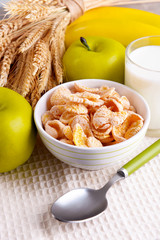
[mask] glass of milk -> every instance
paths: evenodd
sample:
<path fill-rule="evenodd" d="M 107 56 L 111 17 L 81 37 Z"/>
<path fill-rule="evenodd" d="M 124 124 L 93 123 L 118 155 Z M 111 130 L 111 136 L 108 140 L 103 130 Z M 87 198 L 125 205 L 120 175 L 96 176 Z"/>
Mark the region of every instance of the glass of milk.
<path fill-rule="evenodd" d="M 136 40 L 129 44 L 126 49 L 125 68 L 125 84 L 138 92 L 145 98 L 149 105 L 151 113 L 151 119 L 149 127 L 147 134 L 148 136 L 159 137 L 160 135 L 160 36 L 147 36 L 149 37 L 144 37 Z"/>

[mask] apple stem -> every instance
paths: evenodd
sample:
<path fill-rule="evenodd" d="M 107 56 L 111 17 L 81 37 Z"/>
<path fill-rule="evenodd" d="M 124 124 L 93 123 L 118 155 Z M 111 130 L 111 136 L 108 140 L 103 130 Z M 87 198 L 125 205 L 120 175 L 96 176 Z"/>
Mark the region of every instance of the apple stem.
<path fill-rule="evenodd" d="M 83 45 L 89 50 L 87 51 L 91 51 L 91 50 L 85 38 L 81 37 L 80 36 L 80 40 Z"/>

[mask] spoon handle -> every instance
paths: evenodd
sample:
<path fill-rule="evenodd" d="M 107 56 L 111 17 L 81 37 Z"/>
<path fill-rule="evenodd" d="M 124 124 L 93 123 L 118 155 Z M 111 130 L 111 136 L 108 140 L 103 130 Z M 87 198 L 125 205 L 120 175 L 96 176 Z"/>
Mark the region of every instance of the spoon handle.
<path fill-rule="evenodd" d="M 142 152 L 127 163 L 120 169 L 117 172 L 123 174 L 126 178 L 129 174 L 130 175 L 133 173 L 150 160 L 160 153 L 160 139 L 159 139 L 146 149 Z"/>

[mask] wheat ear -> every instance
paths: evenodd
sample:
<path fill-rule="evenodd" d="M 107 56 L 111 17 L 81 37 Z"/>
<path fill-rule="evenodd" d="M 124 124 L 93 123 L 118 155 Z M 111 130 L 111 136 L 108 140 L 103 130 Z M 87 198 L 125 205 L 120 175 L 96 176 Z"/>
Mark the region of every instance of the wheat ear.
<path fill-rule="evenodd" d="M 47 22 L 43 25 L 40 25 L 39 27 L 39 25 L 36 27 L 35 28 L 29 35 L 26 39 L 21 45 L 19 49 L 19 52 L 23 52 L 22 53 L 30 48 L 44 35 L 47 30 L 51 25 L 51 22 Z"/>
<path fill-rule="evenodd" d="M 47 59 L 45 67 L 44 65 L 43 67 L 40 74 L 39 83 L 39 88 L 38 90 L 40 94 L 44 91 L 46 91 L 48 81 L 51 71 L 51 54 L 48 48 L 47 55 L 48 56 Z"/>
<path fill-rule="evenodd" d="M 20 86 L 19 86 L 22 79 L 22 76 L 25 70 L 25 65 L 27 61 L 26 60 L 27 53 L 26 52 L 24 53 L 19 54 L 18 59 L 17 57 L 17 61 L 16 68 L 15 69 L 13 78 L 11 78 L 10 83 L 12 87 L 12 89 L 19 92 L 20 93 L 21 91 Z"/>
<path fill-rule="evenodd" d="M 20 86 L 19 86 L 21 90 L 20 89 L 22 96 L 24 96 L 25 97 L 28 93 L 30 91 L 31 85 L 34 80 L 33 71 L 32 63 L 33 57 L 33 48 L 31 48 L 27 53 L 26 61 L 25 66 L 25 68 L 23 73 L 21 77 L 21 79 Z"/>
<path fill-rule="evenodd" d="M 31 4 L 32 3 L 33 4 L 37 4 L 35 3 L 42 5 L 49 5 L 47 6 L 52 5 L 57 5 L 57 1 L 53 0 L 55 1 L 51 0 L 25 0 L 26 3 Z"/>
<path fill-rule="evenodd" d="M 29 4 L 25 1 L 11 1 L 5 6 L 5 10 L 10 14 L 13 16 L 19 15 L 19 16 L 27 18 L 30 22 L 37 21 L 38 21 L 52 14 L 52 19 L 58 15 L 56 14 L 60 14 L 64 11 L 66 11 L 66 7 L 64 6 L 62 7 L 58 6 L 60 7 L 55 6 L 55 4 L 52 6 L 45 5 L 37 3 L 29 3 Z"/>
<path fill-rule="evenodd" d="M 0 77 L 0 86 L 5 86 L 7 83 L 7 79 L 9 74 L 10 68 L 11 65 L 14 60 L 14 59 L 16 56 L 16 54 L 17 48 L 19 44 L 19 40 L 12 42 L 11 44 L 7 49 L 4 55 L 2 62 Z"/>
<path fill-rule="evenodd" d="M 48 48 L 48 44 L 42 39 L 41 41 L 41 39 L 36 43 L 35 47 L 33 61 L 33 66 L 34 70 L 33 71 L 33 75 L 35 75 L 37 73 L 38 69 L 42 68 L 45 64 L 47 60 L 47 56 L 48 50 L 47 52 Z"/>
<path fill-rule="evenodd" d="M 48 79 L 47 87 L 46 91 L 50 90 L 51 89 L 57 85 L 56 82 L 55 78 L 54 80 L 54 75 L 52 71 L 51 72 L 51 73 Z"/>
<path fill-rule="evenodd" d="M 34 109 L 35 106 L 41 95 L 40 96 L 39 89 L 39 76 L 40 75 L 36 74 L 34 83 L 33 84 L 33 89 L 31 93 L 30 99 L 32 108 Z"/>
<path fill-rule="evenodd" d="M 51 68 L 51 54 L 48 48 L 47 54 L 48 58 L 47 59 L 46 65 L 44 65 L 40 72 L 37 73 L 34 79 L 33 86 L 31 93 L 31 94 L 30 98 L 32 107 L 34 108 L 36 104 L 40 97 L 41 97 L 42 93 L 46 91 L 48 87 L 48 82 L 52 73 Z M 53 82 L 52 80 L 52 84 L 54 84 Z"/>
<path fill-rule="evenodd" d="M 53 40 L 52 39 L 51 44 L 52 62 L 53 66 L 57 83 L 57 84 L 61 84 L 63 81 L 63 77 L 62 60 L 62 56 L 65 50 L 64 39 L 63 40 L 64 36 L 65 28 L 66 28 L 70 21 L 70 14 L 67 14 L 66 17 L 64 17 L 56 29 L 55 32 Z M 62 37 L 59 37 L 60 36 Z"/>
<path fill-rule="evenodd" d="M 7 48 L 11 42 L 12 40 L 11 36 L 6 36 L 6 37 L 1 39 L 0 42 L 0 60 L 2 58 Z"/>
<path fill-rule="evenodd" d="M 27 19 L 22 18 L 18 17 L 20 18 L 14 18 L 9 21 L 4 23 L 1 27 L 0 32 L 0 38 L 7 36 L 8 34 L 11 35 L 11 33 L 12 33 L 18 30 L 19 29 L 20 29 L 29 22 Z"/>

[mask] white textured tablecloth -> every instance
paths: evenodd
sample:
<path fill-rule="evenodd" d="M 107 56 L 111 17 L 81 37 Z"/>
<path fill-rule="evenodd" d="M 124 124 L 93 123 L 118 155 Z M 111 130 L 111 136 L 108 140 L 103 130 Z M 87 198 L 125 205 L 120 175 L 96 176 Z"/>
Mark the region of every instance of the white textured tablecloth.
<path fill-rule="evenodd" d="M 103 186 L 116 171 L 124 163 L 143 150 L 157 139 L 145 137 L 138 149 L 122 163 L 111 168 L 107 168 L 96 171 L 89 171 L 71 167 L 61 162 L 53 157 L 39 140 L 31 157 L 25 164 L 10 172 L 6 173 L 0 175 L 0 239 L 3 240 L 79 240 L 92 240 L 160 240 L 160 156 L 156 157 L 136 172 L 124 180 L 114 185 L 109 191 L 107 195 L 109 205 L 107 210 L 99 217 L 87 222 L 81 223 L 63 223 L 56 220 L 51 216 L 50 209 L 53 202 L 64 193 L 72 189 L 80 187 L 99 188 Z"/>
<path fill-rule="evenodd" d="M 107 195 L 109 205 L 107 210 L 99 217 L 87 222 L 81 223 L 63 223 L 59 222 L 53 218 L 50 213 L 50 209 L 53 202 L 64 193 L 74 188 L 81 187 L 100 188 L 113 176 L 119 167 L 143 150 L 156 140 L 156 138 L 145 137 L 143 142 L 132 155 L 125 159 L 123 163 L 111 168 L 107 168 L 97 171 L 87 171 L 71 167 L 59 161 L 52 156 L 39 140 L 31 157 L 25 164 L 14 170 L 8 173 L 0 174 L 0 240 L 160 240 L 160 156 L 156 157 L 132 175 L 120 182 L 115 184 L 109 191 Z M 152 3 L 148 4 L 138 4 L 129 7 L 139 8 L 160 14 L 160 3 Z M 3 16 L 1 8 L 0 17 Z"/>

